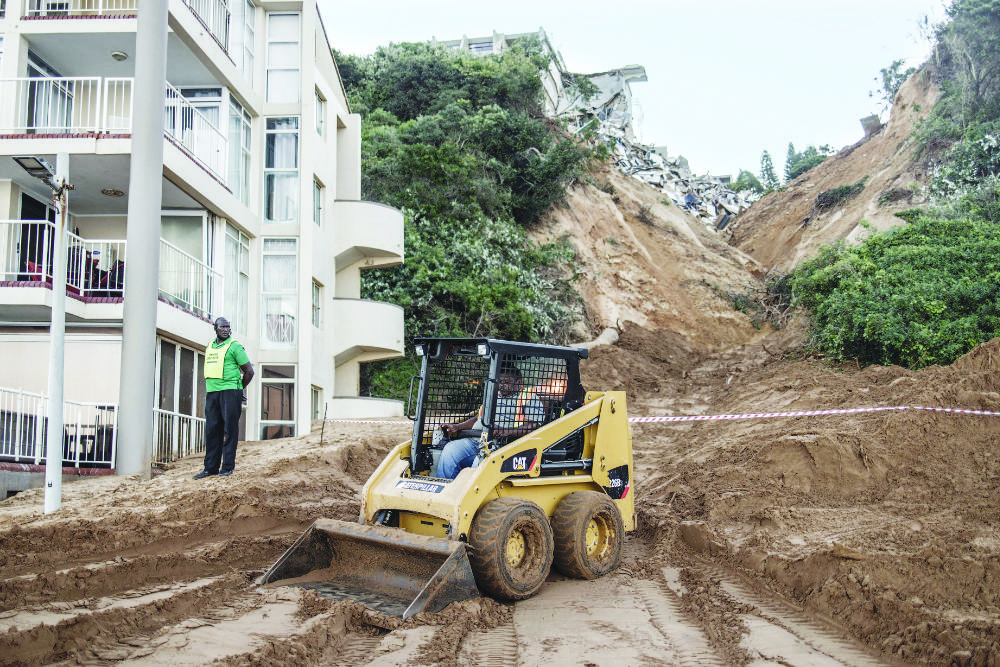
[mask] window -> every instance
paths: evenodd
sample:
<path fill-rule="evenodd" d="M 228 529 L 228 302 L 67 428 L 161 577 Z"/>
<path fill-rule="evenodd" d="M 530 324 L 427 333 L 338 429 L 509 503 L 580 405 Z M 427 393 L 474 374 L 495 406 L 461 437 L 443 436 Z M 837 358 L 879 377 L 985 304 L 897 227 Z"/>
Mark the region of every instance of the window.
<path fill-rule="evenodd" d="M 326 104 L 318 89 L 314 91 L 315 99 L 315 127 L 318 135 L 323 136 L 324 120 L 325 122 Z"/>
<path fill-rule="evenodd" d="M 263 365 L 261 371 L 261 388 L 262 392 L 260 434 L 261 440 L 295 436 L 295 387 L 296 367 L 292 365 Z"/>
<path fill-rule="evenodd" d="M 313 196 L 313 221 L 318 226 L 322 226 L 323 218 L 323 209 L 324 187 L 318 180 L 314 179 Z"/>
<path fill-rule="evenodd" d="M 312 420 L 324 419 L 324 403 L 322 397 L 322 389 L 313 385 L 311 388 L 311 400 Z"/>
<path fill-rule="evenodd" d="M 296 222 L 298 218 L 298 148 L 299 138 L 297 117 L 267 118 L 266 125 L 265 167 L 265 222 Z"/>
<path fill-rule="evenodd" d="M 263 343 L 280 346 L 293 346 L 296 340 L 296 315 L 297 307 L 296 270 L 296 239 L 276 238 L 265 238 L 263 242 L 262 310 L 263 322 Z"/>
<path fill-rule="evenodd" d="M 234 98 L 230 97 L 228 144 L 229 155 L 228 164 L 228 185 L 235 195 L 245 204 L 249 204 L 249 188 L 251 156 L 251 119 L 249 114 Z"/>
<path fill-rule="evenodd" d="M 27 94 L 28 133 L 45 132 L 67 133 L 71 131 L 74 99 L 72 83 L 62 78 L 60 74 L 41 60 L 33 52 L 29 52 Z"/>
<path fill-rule="evenodd" d="M 314 327 L 321 328 L 321 309 L 322 287 L 317 281 L 313 280 L 312 285 L 312 323 Z"/>
<path fill-rule="evenodd" d="M 267 36 L 267 58 L 266 103 L 298 103 L 300 99 L 299 70 L 300 55 L 299 40 L 299 14 L 272 13 L 268 15 Z"/>
<path fill-rule="evenodd" d="M 233 0 L 231 8 L 231 21 L 230 40 L 228 52 L 243 75 L 252 80 L 254 53 L 253 54 L 255 7 L 249 0 Z"/>
<path fill-rule="evenodd" d="M 227 222 L 225 232 L 224 287 L 224 310 L 235 332 L 243 335 L 247 334 L 249 321 L 248 311 L 249 295 L 249 237 Z"/>

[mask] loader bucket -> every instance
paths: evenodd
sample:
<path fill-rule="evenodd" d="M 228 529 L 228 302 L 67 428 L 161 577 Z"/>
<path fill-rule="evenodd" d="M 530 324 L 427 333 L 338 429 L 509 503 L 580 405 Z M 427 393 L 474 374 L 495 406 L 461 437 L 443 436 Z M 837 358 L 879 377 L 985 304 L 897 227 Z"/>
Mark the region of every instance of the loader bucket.
<path fill-rule="evenodd" d="M 273 585 L 294 585 L 316 590 L 322 597 L 355 600 L 386 614 L 407 618 L 421 611 L 439 612 L 450 603 L 479 596 L 466 552 L 466 545 L 462 542 L 410 533 L 398 528 L 374 526 L 320 518 L 295 542 L 261 578 L 257 583 Z"/>

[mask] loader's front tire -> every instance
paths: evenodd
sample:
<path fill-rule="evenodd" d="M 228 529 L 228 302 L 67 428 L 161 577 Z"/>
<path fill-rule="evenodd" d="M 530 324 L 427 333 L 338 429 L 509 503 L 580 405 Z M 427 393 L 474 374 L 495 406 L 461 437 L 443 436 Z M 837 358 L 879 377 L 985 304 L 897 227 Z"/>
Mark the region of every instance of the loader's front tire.
<path fill-rule="evenodd" d="M 539 589 L 547 576 L 553 559 L 553 536 L 548 518 L 538 504 L 522 499 L 505 497 L 491 501 L 482 507 L 473 520 L 469 535 L 470 554 L 469 558 L 478 588 L 497 599 L 518 600 L 530 597 Z"/>
<path fill-rule="evenodd" d="M 603 576 L 616 568 L 620 559 L 624 535 L 623 521 L 617 505 L 605 494 L 594 491 L 579 491 L 567 495 L 558 505 L 552 517 L 552 526 L 555 547 L 554 564 L 561 573 L 574 578 L 593 579 Z"/>

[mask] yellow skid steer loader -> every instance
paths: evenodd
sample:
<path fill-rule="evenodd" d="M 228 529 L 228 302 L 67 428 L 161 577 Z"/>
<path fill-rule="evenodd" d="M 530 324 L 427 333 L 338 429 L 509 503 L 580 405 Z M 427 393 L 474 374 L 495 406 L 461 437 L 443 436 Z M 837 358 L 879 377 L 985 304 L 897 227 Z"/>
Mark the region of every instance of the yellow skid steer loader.
<path fill-rule="evenodd" d="M 358 524 L 319 518 L 260 579 L 261 584 L 305 586 L 327 597 L 355 599 L 382 612 L 407 618 L 421 611 L 439 611 L 452 602 L 486 594 L 506 601 L 528 598 L 541 587 L 552 565 L 569 577 L 590 579 L 605 575 L 618 566 L 625 532 L 635 528 L 631 435 L 624 392 L 585 392 L 580 381 L 579 364 L 588 350 L 486 339 L 419 338 L 413 342 L 422 361 L 420 375 L 412 378 L 406 415 L 414 421 L 412 438 L 392 449 L 364 486 Z M 469 452 L 452 480 L 441 476 L 456 471 L 454 451 Z"/>

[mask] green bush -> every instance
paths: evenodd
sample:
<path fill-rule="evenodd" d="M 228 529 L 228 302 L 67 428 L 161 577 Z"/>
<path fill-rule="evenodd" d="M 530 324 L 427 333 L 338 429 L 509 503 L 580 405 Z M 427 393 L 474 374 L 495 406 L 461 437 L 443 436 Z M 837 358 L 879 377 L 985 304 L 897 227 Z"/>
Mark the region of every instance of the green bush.
<path fill-rule="evenodd" d="M 836 360 L 857 359 L 860 363 L 897 364 L 911 368 L 950 363 L 973 347 L 1000 334 L 1000 228 L 991 223 L 974 219 L 944 219 L 912 215 L 910 225 L 872 236 L 856 248 L 840 244 L 823 248 L 817 257 L 802 264 L 793 275 L 792 288 L 796 303 L 810 310 L 812 321 L 812 347 Z"/>
<path fill-rule="evenodd" d="M 824 191 L 818 195 L 815 204 L 816 209 L 821 211 L 829 209 L 842 203 L 858 195 L 863 191 L 866 178 L 854 184 L 840 186 Z"/>

